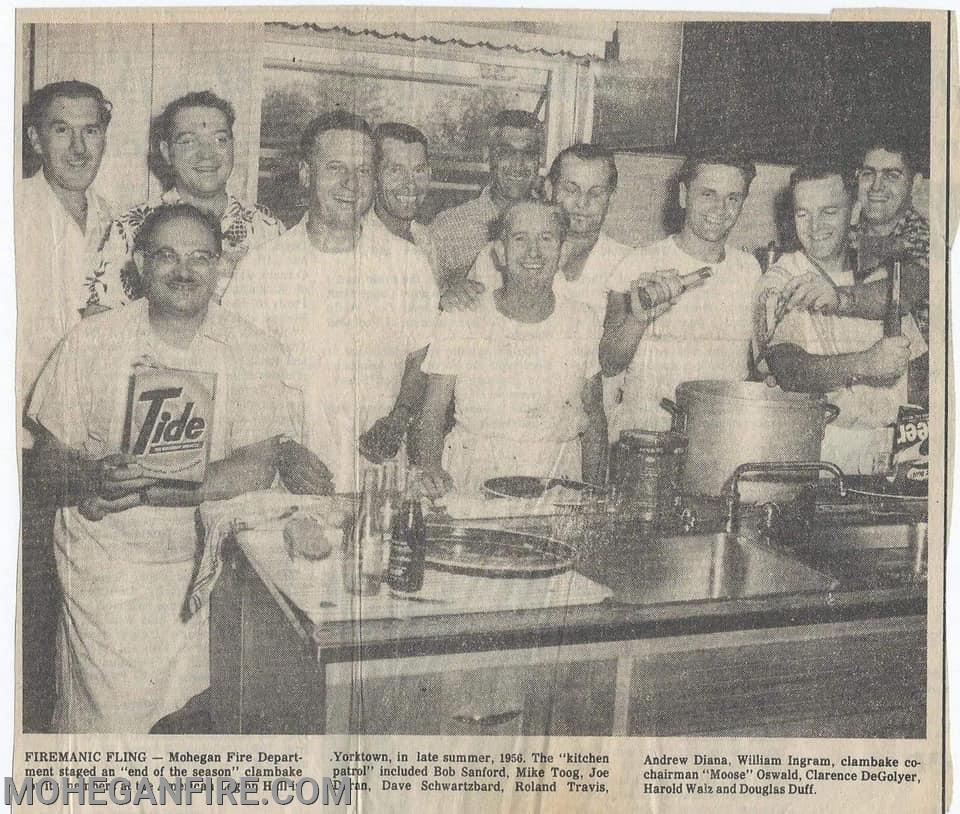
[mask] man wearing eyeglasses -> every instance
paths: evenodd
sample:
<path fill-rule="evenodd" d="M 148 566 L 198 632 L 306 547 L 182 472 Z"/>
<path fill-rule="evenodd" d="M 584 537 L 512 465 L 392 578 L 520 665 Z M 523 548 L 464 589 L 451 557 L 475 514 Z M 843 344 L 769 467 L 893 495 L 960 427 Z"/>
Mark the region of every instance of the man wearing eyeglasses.
<path fill-rule="evenodd" d="M 283 224 L 262 205 L 243 202 L 226 189 L 234 167 L 234 111 L 231 104 L 210 91 L 189 93 L 174 100 L 166 107 L 155 123 L 157 152 L 153 157 L 153 168 L 167 187 L 162 194 L 134 207 L 111 224 L 100 254 L 99 263 L 89 281 L 88 304 L 90 311 L 121 306 L 143 295 L 133 255 L 135 236 L 146 216 L 158 206 L 182 202 L 191 204 L 219 219 L 224 244 L 219 266 L 216 296 L 218 301 L 228 285 L 236 264 L 251 249 L 277 237 L 284 232 Z"/>
<path fill-rule="evenodd" d="M 143 298 L 124 307 L 83 320 L 66 337 L 41 374 L 27 410 L 38 429 L 36 452 L 42 472 L 58 506 L 53 545 L 63 600 L 58 637 L 58 698 L 53 725 L 58 732 L 147 733 L 157 721 L 178 710 L 209 685 L 208 620 L 205 608 L 186 621 L 180 616 L 194 568 L 197 545 L 195 507 L 204 501 L 224 499 L 270 485 L 276 472 L 281 435 L 286 431 L 279 345 L 248 323 L 212 302 L 222 241 L 217 221 L 188 203 L 158 208 L 147 216 L 136 237 L 133 255 L 142 279 Z M 212 415 L 204 415 L 210 429 L 210 459 L 204 483 L 192 487 L 146 476 L 137 459 L 123 452 L 130 375 L 141 366 L 210 372 L 217 375 Z"/>
<path fill-rule="evenodd" d="M 430 237 L 436 248 L 441 279 L 441 290 L 452 284 L 461 285 L 479 254 L 490 243 L 490 227 L 511 204 L 531 197 L 537 182 L 544 136 L 542 124 L 534 113 L 520 110 L 504 110 L 493 119 L 490 125 L 487 150 L 490 169 L 489 184 L 477 198 L 439 213 L 430 226 Z"/>

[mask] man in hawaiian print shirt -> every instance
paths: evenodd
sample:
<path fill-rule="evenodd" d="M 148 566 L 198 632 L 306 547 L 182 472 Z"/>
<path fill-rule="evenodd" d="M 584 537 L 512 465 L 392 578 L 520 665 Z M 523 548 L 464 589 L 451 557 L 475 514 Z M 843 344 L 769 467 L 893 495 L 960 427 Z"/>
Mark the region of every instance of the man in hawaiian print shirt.
<path fill-rule="evenodd" d="M 231 104 L 210 91 L 189 93 L 171 101 L 157 120 L 158 149 L 167 188 L 162 194 L 134 207 L 112 223 L 100 253 L 100 262 L 89 281 L 88 307 L 117 307 L 141 296 L 139 275 L 133 262 L 133 244 L 136 233 L 147 215 L 160 205 L 183 202 L 190 203 L 220 219 L 224 241 L 219 280 L 215 296 L 218 301 L 228 285 L 237 262 L 252 248 L 278 237 L 284 230 L 282 223 L 261 205 L 244 203 L 227 191 L 226 186 L 234 165 L 234 145 L 233 128 L 235 114 Z"/>
<path fill-rule="evenodd" d="M 859 221 L 853 229 L 859 256 L 859 266 L 862 271 L 872 270 L 893 256 L 903 260 L 902 278 L 902 294 L 918 321 L 926 339 L 927 334 L 929 303 L 929 223 L 912 206 L 912 193 L 916 171 L 916 162 L 905 145 L 896 140 L 876 138 L 871 141 L 864 152 L 859 173 L 859 201 L 861 208 Z"/>

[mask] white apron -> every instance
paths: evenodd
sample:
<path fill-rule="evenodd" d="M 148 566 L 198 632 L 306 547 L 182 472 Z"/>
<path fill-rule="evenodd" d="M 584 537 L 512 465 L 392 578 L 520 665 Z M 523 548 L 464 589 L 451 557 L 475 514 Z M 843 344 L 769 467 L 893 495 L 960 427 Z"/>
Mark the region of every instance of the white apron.
<path fill-rule="evenodd" d="M 59 579 L 64 588 L 64 603 L 58 631 L 58 673 L 59 699 L 54 718 L 55 729 L 60 732 L 145 733 L 163 716 L 174 712 L 209 685 L 208 617 L 206 608 L 185 623 L 182 610 L 193 571 L 197 541 L 195 509 L 141 507 L 107 517 L 96 523 L 83 519 L 74 507 L 59 510 L 54 533 L 55 551 Z"/>

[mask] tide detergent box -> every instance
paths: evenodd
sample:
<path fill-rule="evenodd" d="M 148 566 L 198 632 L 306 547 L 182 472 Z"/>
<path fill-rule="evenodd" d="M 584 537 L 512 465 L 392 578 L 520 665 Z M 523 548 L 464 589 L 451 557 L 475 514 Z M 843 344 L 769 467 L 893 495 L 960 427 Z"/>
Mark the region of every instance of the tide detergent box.
<path fill-rule="evenodd" d="M 137 457 L 146 475 L 163 479 L 198 483 L 203 481 L 210 451 L 216 382 L 215 373 L 162 368 L 140 367 L 131 375 L 124 447 L 127 452 Z"/>

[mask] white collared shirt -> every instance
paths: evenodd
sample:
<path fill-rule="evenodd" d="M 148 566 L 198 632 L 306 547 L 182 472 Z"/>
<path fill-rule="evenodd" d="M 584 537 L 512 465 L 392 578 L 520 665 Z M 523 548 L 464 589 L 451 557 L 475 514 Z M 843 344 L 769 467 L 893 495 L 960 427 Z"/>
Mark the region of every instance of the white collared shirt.
<path fill-rule="evenodd" d="M 21 409 L 44 363 L 66 332 L 79 321 L 87 300 L 87 290 L 96 265 L 97 252 L 111 218 L 110 208 L 104 199 L 89 188 L 86 193 L 87 205 L 86 229 L 82 230 L 57 197 L 41 171 L 18 184 L 16 207 L 17 334 L 18 405 Z"/>

